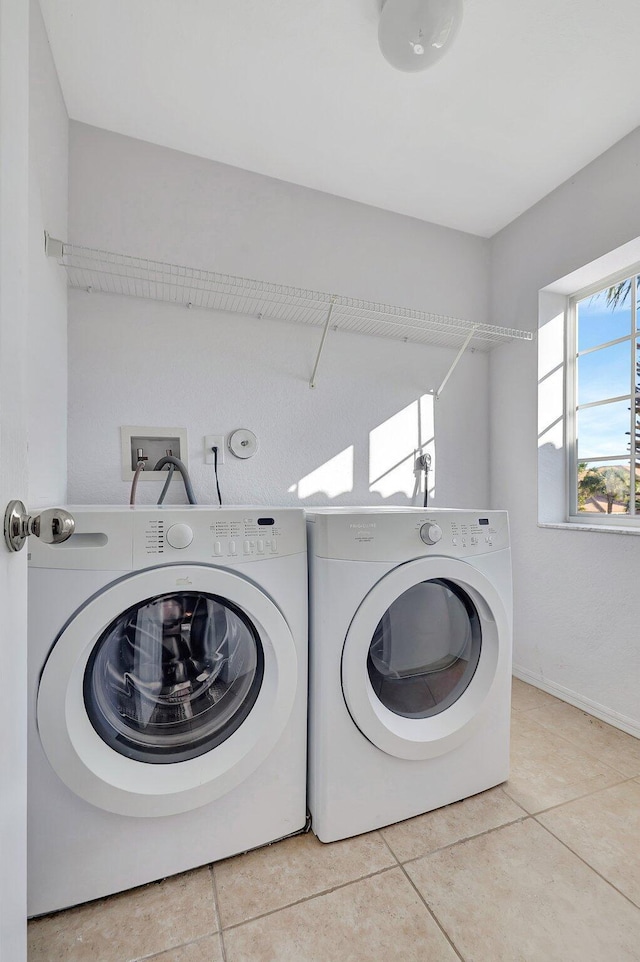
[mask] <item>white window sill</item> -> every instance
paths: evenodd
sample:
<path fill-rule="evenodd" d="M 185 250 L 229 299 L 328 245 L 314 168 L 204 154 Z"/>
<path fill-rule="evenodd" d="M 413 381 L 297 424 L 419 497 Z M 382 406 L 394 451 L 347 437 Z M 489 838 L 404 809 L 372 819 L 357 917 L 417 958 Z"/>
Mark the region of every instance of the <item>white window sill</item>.
<path fill-rule="evenodd" d="M 569 522 L 547 523 L 538 522 L 538 528 L 544 528 L 575 531 L 606 533 L 610 534 L 640 536 L 640 527 L 606 525 L 604 524 L 589 524 L 578 522 Z"/>

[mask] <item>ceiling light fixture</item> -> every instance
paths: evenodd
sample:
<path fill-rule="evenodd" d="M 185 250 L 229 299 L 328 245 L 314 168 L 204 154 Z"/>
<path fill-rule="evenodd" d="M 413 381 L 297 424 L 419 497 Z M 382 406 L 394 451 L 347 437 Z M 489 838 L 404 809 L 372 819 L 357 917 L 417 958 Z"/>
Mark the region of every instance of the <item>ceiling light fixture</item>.
<path fill-rule="evenodd" d="M 379 46 L 386 60 L 397 69 L 408 72 L 424 70 L 440 59 L 453 43 L 461 24 L 463 9 L 463 0 L 384 0 L 379 25 Z"/>

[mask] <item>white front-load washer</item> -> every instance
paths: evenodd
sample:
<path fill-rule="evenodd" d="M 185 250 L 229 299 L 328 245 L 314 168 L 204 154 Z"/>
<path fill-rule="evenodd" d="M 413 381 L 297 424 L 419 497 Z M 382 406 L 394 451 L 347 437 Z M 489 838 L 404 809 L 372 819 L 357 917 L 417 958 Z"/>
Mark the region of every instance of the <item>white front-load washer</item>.
<path fill-rule="evenodd" d="M 475 794 L 503 782 L 509 775 L 509 750 L 512 631 L 512 599 L 509 533 L 506 511 L 384 508 L 327 508 L 307 512 L 310 583 L 309 798 L 313 831 L 326 843 L 388 825 Z"/>
<path fill-rule="evenodd" d="M 146 507 L 71 506 L 76 528 L 70 540 L 53 546 L 32 539 L 29 576 L 29 691 L 28 912 L 36 915 L 107 895 L 265 844 L 304 829 L 306 817 L 307 598 L 306 536 L 303 510 L 282 508 Z"/>

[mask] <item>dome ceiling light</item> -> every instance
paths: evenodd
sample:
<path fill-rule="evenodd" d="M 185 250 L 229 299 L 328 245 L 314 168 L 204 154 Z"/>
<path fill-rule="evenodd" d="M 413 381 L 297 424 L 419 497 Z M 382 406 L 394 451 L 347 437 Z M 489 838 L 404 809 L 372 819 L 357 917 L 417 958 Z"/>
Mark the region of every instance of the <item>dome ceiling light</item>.
<path fill-rule="evenodd" d="M 393 67 L 406 72 L 413 72 L 426 69 L 442 57 L 451 46 L 460 28 L 463 10 L 463 0 L 384 0 L 379 25 L 379 43 L 382 54 Z"/>

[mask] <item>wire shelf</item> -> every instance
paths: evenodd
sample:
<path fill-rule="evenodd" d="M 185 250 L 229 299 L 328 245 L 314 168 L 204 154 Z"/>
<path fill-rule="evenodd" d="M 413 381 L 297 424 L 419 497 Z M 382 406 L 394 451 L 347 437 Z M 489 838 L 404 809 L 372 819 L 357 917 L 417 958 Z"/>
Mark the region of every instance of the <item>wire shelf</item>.
<path fill-rule="evenodd" d="M 332 303 L 331 325 L 332 329 L 450 347 L 460 347 L 471 334 L 469 345 L 476 350 L 489 351 L 500 343 L 516 339 L 532 341 L 532 332 L 475 323 L 468 320 L 316 291 L 181 266 L 64 243 L 58 246 L 59 261 L 66 269 L 70 286 L 77 289 L 152 299 L 181 305 L 323 327 Z"/>

